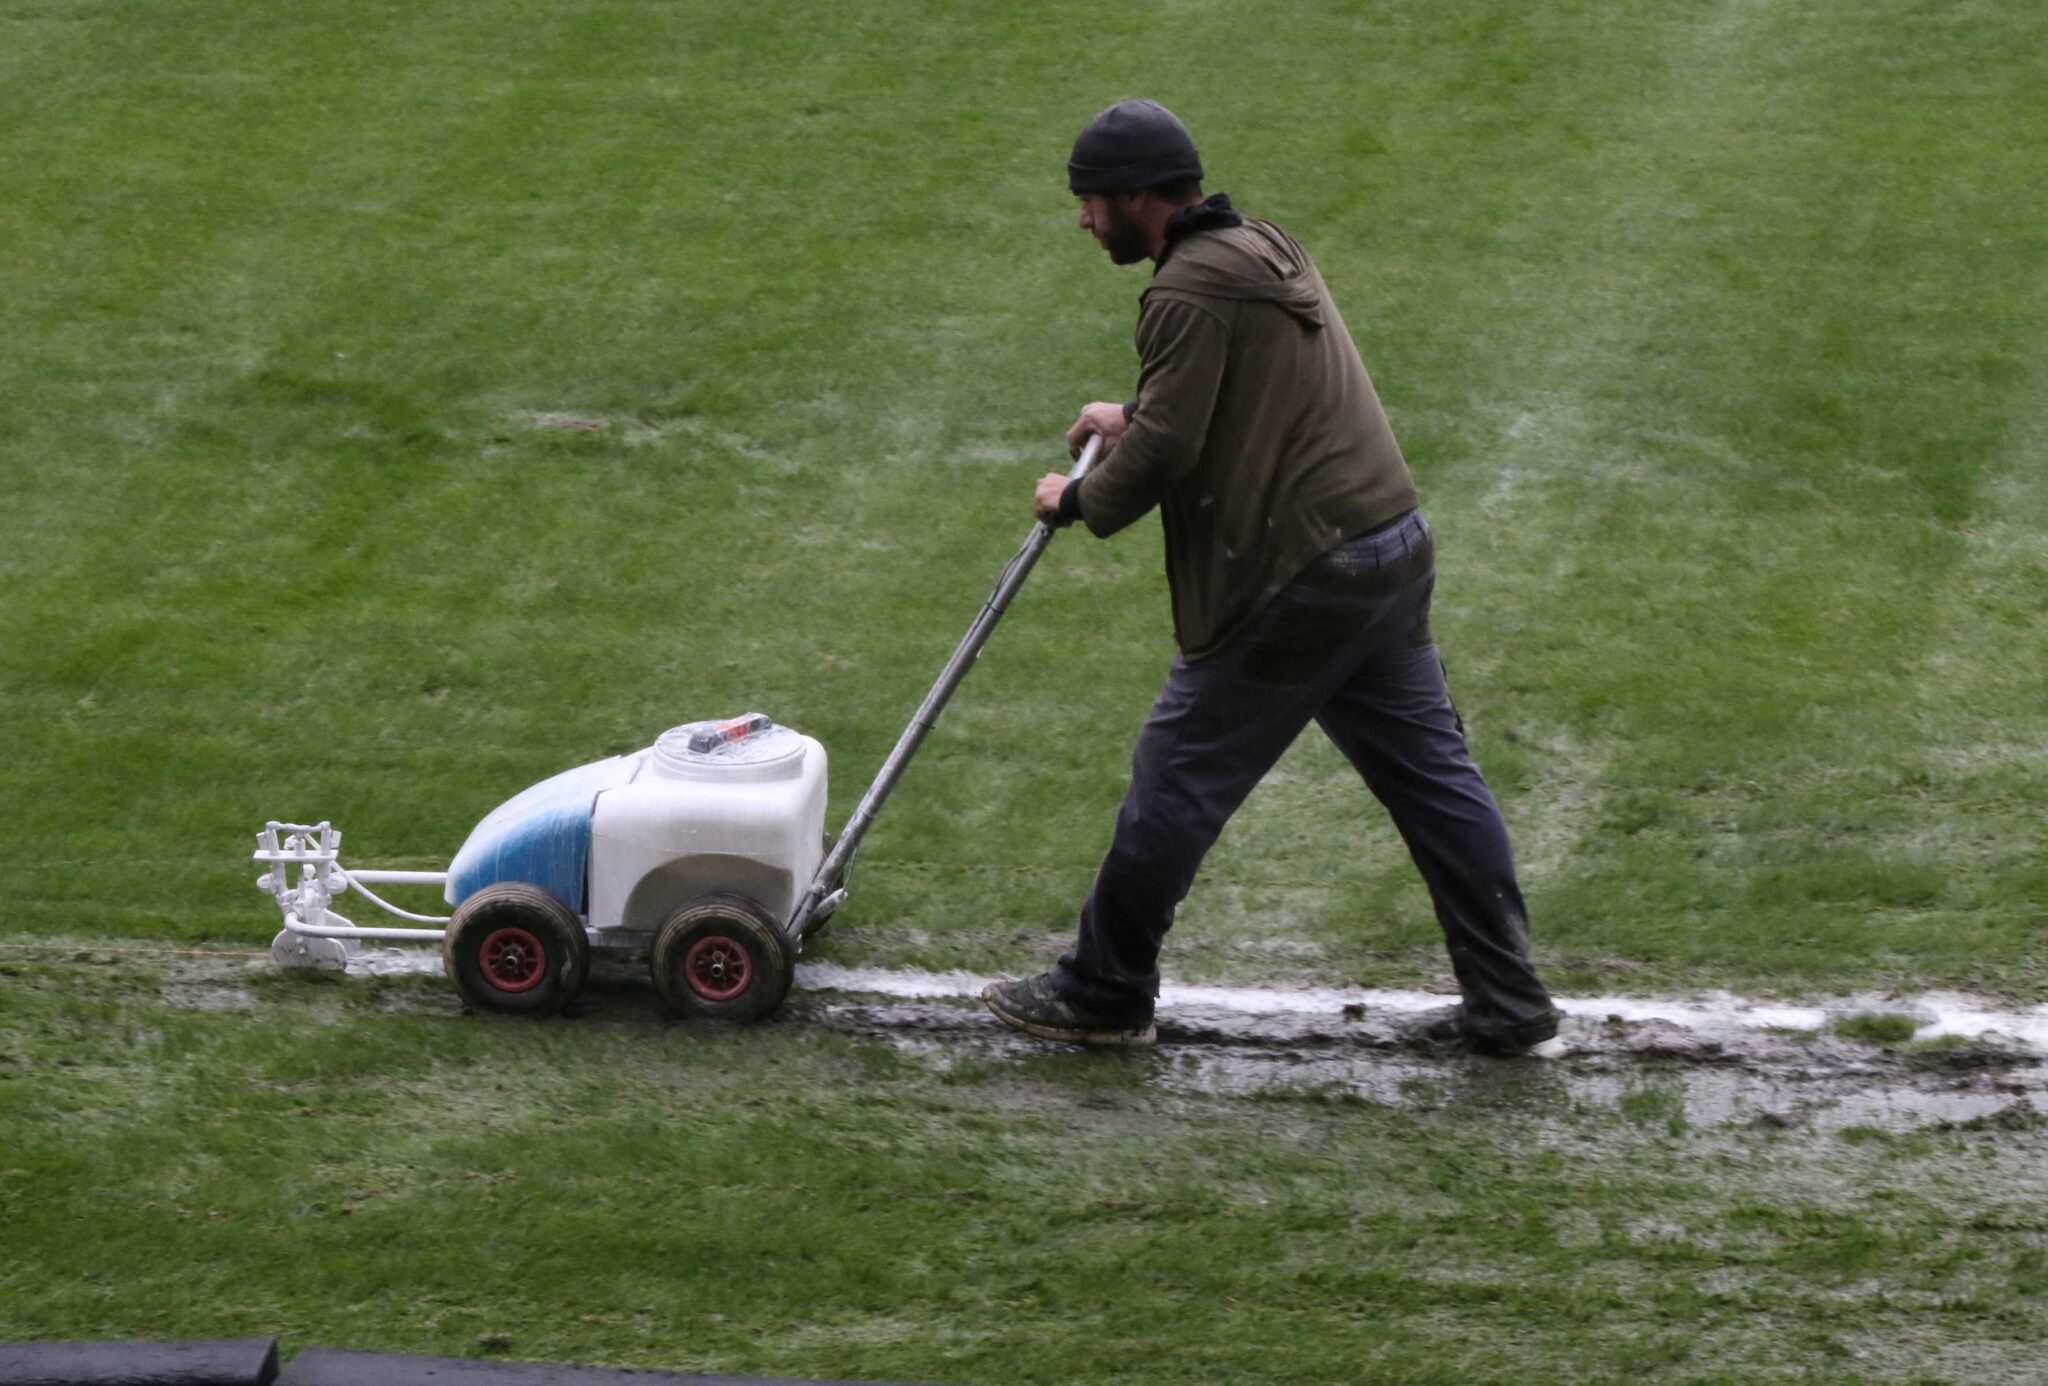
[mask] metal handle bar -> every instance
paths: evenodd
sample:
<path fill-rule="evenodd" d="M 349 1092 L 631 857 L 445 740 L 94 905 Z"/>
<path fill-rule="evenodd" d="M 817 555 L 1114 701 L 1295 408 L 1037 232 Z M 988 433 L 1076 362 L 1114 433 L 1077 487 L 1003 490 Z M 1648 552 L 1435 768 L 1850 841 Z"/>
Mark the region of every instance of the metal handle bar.
<path fill-rule="evenodd" d="M 864 835 L 952 695 L 963 680 L 1014 597 L 1057 531 L 1041 520 L 1001 574 L 995 588 L 953 652 L 817 872 L 789 923 L 787 933 L 796 945 L 822 924 L 843 897 L 842 881 Z M 1068 475 L 1077 481 L 1092 468 L 1102 448 L 1102 437 L 1092 434 Z"/>

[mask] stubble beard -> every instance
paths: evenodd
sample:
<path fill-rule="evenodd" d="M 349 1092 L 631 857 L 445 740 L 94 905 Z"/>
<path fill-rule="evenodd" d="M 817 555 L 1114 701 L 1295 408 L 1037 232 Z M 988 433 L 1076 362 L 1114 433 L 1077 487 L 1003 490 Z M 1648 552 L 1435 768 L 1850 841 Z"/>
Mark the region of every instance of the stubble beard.
<path fill-rule="evenodd" d="M 1123 214 L 1115 203 L 1106 204 L 1098 225 L 1098 240 L 1115 264 L 1120 266 L 1134 264 L 1150 257 L 1149 238 L 1143 226 Z"/>

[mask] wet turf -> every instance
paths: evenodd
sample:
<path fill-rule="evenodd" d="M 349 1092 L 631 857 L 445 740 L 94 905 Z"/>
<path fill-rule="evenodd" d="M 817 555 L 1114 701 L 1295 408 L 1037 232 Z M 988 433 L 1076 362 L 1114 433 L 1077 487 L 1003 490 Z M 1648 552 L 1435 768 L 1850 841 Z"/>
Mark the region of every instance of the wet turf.
<path fill-rule="evenodd" d="M 12 347 L 0 366 L 0 714 L 25 752 L 0 764 L 0 920 L 7 929 L 225 939 L 263 932 L 239 849 L 265 816 L 333 817 L 360 859 L 438 865 L 482 812 L 532 780 L 696 717 L 759 707 L 820 736 L 834 754 L 836 814 L 851 805 L 1024 528 L 1023 499 L 1077 401 L 1127 389 L 1134 273 L 1114 273 L 1070 222 L 1057 161 L 1078 118 L 1113 93 L 1145 88 L 1186 109 L 1221 186 L 1292 227 L 1321 258 L 1414 460 L 1443 551 L 1439 619 L 1457 695 L 1519 838 L 1542 958 L 1565 986 L 1728 984 L 1747 992 L 1938 984 L 2038 996 L 2048 672 L 2041 633 L 2046 243 L 2027 190 L 2048 182 L 2042 12 L 2026 6 L 1683 4 L 1604 13 L 1573 5 L 1187 7 L 1116 15 L 1062 6 L 768 10 L 754 4 L 244 5 L 223 25 L 192 7 L 52 3 L 0 14 L 0 127 Z M 987 969 L 1041 963 L 1069 921 L 1109 828 L 1131 738 L 1167 655 L 1156 541 L 1145 527 L 1114 544 L 1061 540 L 875 832 L 831 957 Z M 1332 750 L 1310 737 L 1234 824 L 1183 917 L 1172 959 L 1186 974 L 1427 981 L 1442 967 L 1426 899 L 1381 818 Z"/>
<path fill-rule="evenodd" d="M 85 961 L 11 955 L 0 966 L 0 1213 L 10 1252 L 0 1270 L 0 1337 L 264 1333 L 383 1349 L 752 1372 L 989 1382 L 1577 1379 L 1759 1380 L 1794 1362 L 1814 1381 L 2026 1380 L 2044 1368 L 2044 1133 L 2023 1102 L 1965 1117 L 1938 1106 L 1944 1081 L 1996 1078 L 1962 1063 L 1864 1088 L 1864 1106 L 1814 1076 L 1807 1104 L 1783 1102 L 1790 1078 L 1739 1092 L 1734 1068 L 1706 1056 L 1613 1049 L 1599 1065 L 1358 1056 L 1399 1084 L 1366 1090 L 1308 1052 L 1213 1045 L 1170 1034 L 1157 1053 L 1111 1056 L 1023 1045 L 966 1012 L 907 1025 L 901 1006 L 800 1003 L 779 1022 L 744 1033 L 658 1023 L 643 987 L 604 982 L 592 1017 L 540 1026 L 461 1016 L 438 980 L 281 977 L 250 957 L 150 960 L 85 950 Z M 1820 1040 L 1813 1068 L 1844 1062 Z"/>
<path fill-rule="evenodd" d="M 0 928 L 11 938 L 264 941 L 276 924 L 249 883 L 248 836 L 267 816 L 335 818 L 359 861 L 439 866 L 479 815 L 528 782 L 702 716 L 761 708 L 825 741 L 843 816 L 1023 531 L 1027 491 L 1078 402 L 1127 390 L 1135 275 L 1113 273 L 1074 228 L 1056 164 L 1077 122 L 1110 97 L 1146 90 L 1188 115 L 1221 188 L 1300 235 L 1322 262 L 1414 462 L 1443 556 L 1437 620 L 1457 696 L 1521 849 L 1541 960 L 1562 990 L 1814 995 L 1948 987 L 2040 1000 L 2047 799 L 2048 255 L 2036 191 L 2048 183 L 2048 13 L 2029 5 L 1787 2 L 794 6 L 613 0 L 485 5 L 26 1 L 0 9 L 0 240 L 9 340 L 0 370 Z M 739 1038 L 636 1026 L 515 1028 L 407 1012 L 414 981 L 161 998 L 131 967 L 44 962 L 0 977 L 0 1332 L 270 1332 L 407 1349 L 963 1380 L 1482 1379 L 1543 1365 L 1560 1379 L 2025 1379 L 2042 1376 L 2042 1137 L 2017 1113 L 1883 1113 L 1835 1128 L 1771 1107 L 1729 1128 L 1682 1071 L 1591 1096 L 1412 1074 L 1414 1102 L 1314 1081 L 1297 1095 L 1188 1090 L 1059 1054 L 1012 1058 L 802 1025 Z M 1060 539 L 873 835 L 825 959 L 990 972 L 1041 965 L 1064 935 L 1110 825 L 1131 736 L 1168 657 L 1155 531 L 1110 544 Z M 1400 847 L 1332 750 L 1309 739 L 1249 802 L 1184 911 L 1168 961 L 1177 979 L 1441 986 L 1436 927 Z"/>

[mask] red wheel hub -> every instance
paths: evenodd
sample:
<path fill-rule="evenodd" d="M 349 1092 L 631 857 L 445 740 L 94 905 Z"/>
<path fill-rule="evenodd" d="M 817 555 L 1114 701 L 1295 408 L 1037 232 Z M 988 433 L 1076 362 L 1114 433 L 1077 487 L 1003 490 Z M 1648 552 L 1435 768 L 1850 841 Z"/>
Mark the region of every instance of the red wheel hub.
<path fill-rule="evenodd" d="M 751 961 L 745 948 L 739 940 L 723 935 L 709 935 L 691 945 L 684 959 L 684 977 L 692 991 L 707 1001 L 720 1002 L 732 1000 L 745 992 L 751 981 Z"/>
<path fill-rule="evenodd" d="M 484 980 L 496 990 L 511 993 L 525 992 L 538 984 L 545 974 L 547 962 L 545 950 L 539 938 L 527 929 L 507 925 L 494 931 L 484 938 L 479 951 L 481 970 Z"/>

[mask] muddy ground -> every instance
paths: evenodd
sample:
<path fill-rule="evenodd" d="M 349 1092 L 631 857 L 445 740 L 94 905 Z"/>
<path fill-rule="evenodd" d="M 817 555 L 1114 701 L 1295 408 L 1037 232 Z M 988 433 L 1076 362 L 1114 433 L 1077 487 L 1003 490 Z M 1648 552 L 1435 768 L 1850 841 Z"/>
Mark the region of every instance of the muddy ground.
<path fill-rule="evenodd" d="M 1943 1125 L 2036 1125 L 2048 1119 L 2048 1067 L 2035 1055 L 1981 1043 L 1899 1052 L 1817 1035 L 1703 1034 L 1668 1023 L 1576 1016 L 1566 1021 L 1563 1051 L 1514 1061 L 1443 1055 L 1410 1039 L 1411 1019 L 1363 1014 L 1332 1019 L 1184 1008 L 1159 1017 L 1159 1043 L 1148 1059 L 1164 1087 L 1249 1096 L 1285 1089 L 1391 1104 L 1435 1106 L 1472 1096 L 1511 1101 L 1518 1097 L 1611 1108 L 1644 1091 L 1669 1090 L 1660 1111 L 1693 1127 L 1746 1122 L 1771 1128 L 1830 1130 L 1867 1125 L 1898 1131 Z M 942 1067 L 967 1054 L 985 1059 L 1038 1053 L 1044 1046 L 997 1028 L 981 1007 L 960 1001 L 880 999 L 816 992 L 793 997 L 791 1018 L 845 1033 L 883 1039 Z"/>
<path fill-rule="evenodd" d="M 1822 1031 L 1759 1026 L 1755 1014 L 1727 1001 L 1647 1003 L 1641 998 L 1568 1002 L 1562 1035 L 1541 1056 L 1507 1060 L 1442 1055 L 1412 1039 L 1418 996 L 1389 992 L 1392 1002 L 1333 1005 L 1331 992 L 1247 993 L 1185 988 L 1191 999 L 1169 993 L 1160 1013 L 1158 1047 L 1139 1055 L 1104 1056 L 1104 1062 L 1143 1066 L 1143 1077 L 1167 1090 L 1247 1097 L 1288 1094 L 1428 1108 L 1471 1099 L 1648 1111 L 1657 1119 L 1693 1128 L 1738 1125 L 1808 1131 L 2018 1128 L 2048 1124 L 2048 1055 L 2023 1040 L 1948 1036 L 1922 1043 L 1874 1044 Z M 884 1042 L 940 1072 L 962 1064 L 1022 1063 L 1049 1048 L 1003 1029 L 971 998 L 972 979 L 948 974 L 872 974 L 805 966 L 784 1010 L 769 1022 Z M 149 973 L 166 1000 L 214 1010 L 278 1005 L 280 972 L 266 952 L 27 944 L 0 946 L 0 967 L 16 971 L 42 963 Z M 462 1009 L 430 952 L 384 950 L 356 959 L 347 976 L 329 980 L 374 1008 L 457 1015 Z M 630 1026 L 670 1024 L 638 964 L 598 959 L 584 995 L 563 1023 Z M 1661 1009 L 1683 1016 L 1686 1023 L 1639 1014 Z"/>

